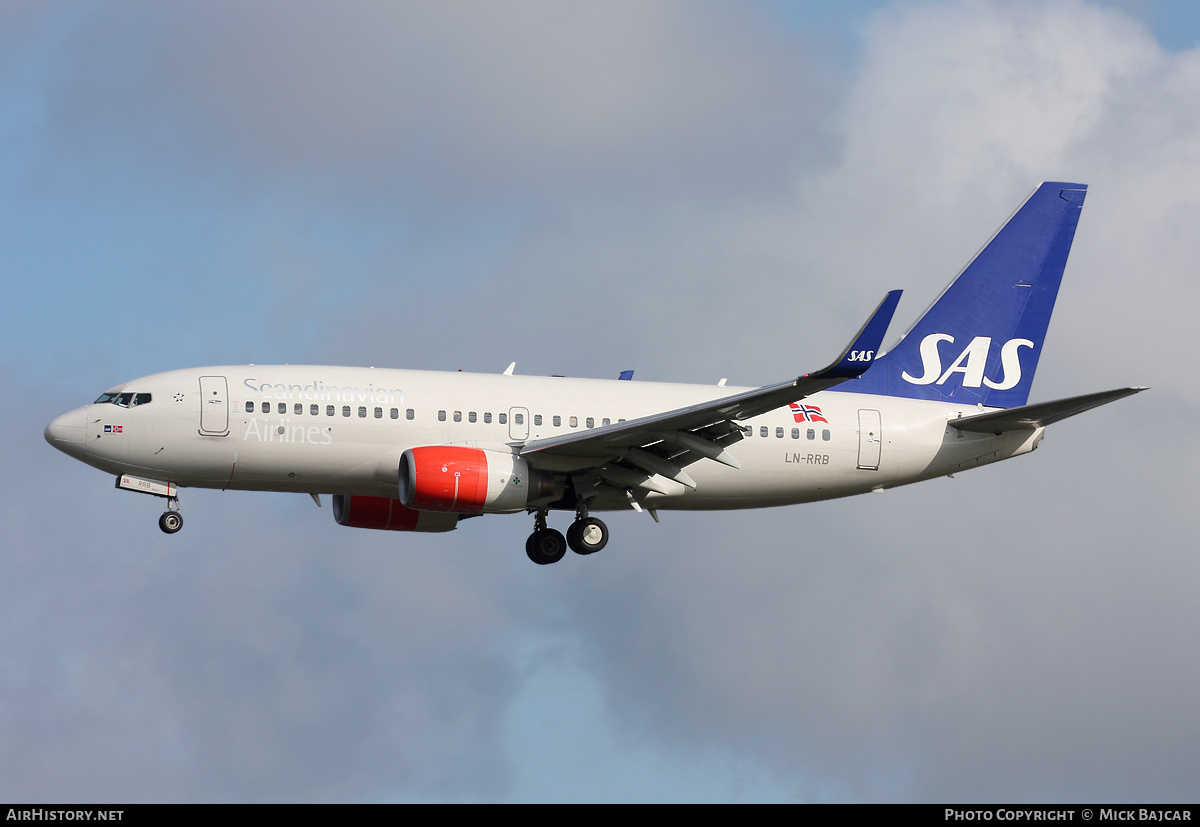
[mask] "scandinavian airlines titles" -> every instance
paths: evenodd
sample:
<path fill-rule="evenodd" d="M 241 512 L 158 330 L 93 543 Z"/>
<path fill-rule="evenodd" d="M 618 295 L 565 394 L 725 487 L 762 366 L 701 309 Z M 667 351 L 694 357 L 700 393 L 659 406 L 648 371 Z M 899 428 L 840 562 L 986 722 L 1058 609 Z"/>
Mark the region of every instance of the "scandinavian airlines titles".
<path fill-rule="evenodd" d="M 328 385 L 317 379 L 307 385 L 261 382 L 253 378 L 248 378 L 243 381 L 243 386 L 249 391 L 249 398 L 260 397 L 271 399 L 299 400 L 391 404 L 403 404 L 404 395 L 401 389 L 376 388 L 372 383 L 365 387 Z"/>
<path fill-rule="evenodd" d="M 311 444 L 326 445 L 333 443 L 331 428 L 315 426 L 289 425 L 289 418 L 282 418 L 276 427 L 269 422 L 259 423 L 258 419 L 253 417 L 248 420 L 242 441 L 248 441 L 252 438 L 258 442 Z"/>

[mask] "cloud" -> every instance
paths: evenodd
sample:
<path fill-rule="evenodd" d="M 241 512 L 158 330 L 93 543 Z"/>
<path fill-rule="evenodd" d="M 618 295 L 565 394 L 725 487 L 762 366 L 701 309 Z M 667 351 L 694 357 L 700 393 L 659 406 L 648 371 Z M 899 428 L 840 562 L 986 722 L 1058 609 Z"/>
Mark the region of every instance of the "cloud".
<path fill-rule="evenodd" d="M 12 633 L 0 647 L 0 793 L 36 800 L 189 800 L 597 798 L 620 768 L 534 773 L 588 755 L 588 735 L 540 754 L 522 698 L 569 716 L 573 698 L 544 695 L 541 679 L 587 674 L 603 707 L 594 742 L 625 745 L 668 779 L 704 755 L 705 795 L 730 791 L 720 779 L 749 775 L 783 796 L 821 800 L 1194 799 L 1197 672 L 1187 654 L 1196 618 L 1191 502 L 1197 386 L 1184 365 L 1198 342 L 1185 314 L 1194 306 L 1197 52 L 1164 52 L 1140 26 L 1117 12 L 1083 4 L 897 3 L 871 17 L 857 66 L 819 87 L 846 90 L 833 102 L 811 80 L 838 71 L 759 10 L 683 4 L 472 6 L 126 4 L 23 12 L 17 28 L 51 46 L 4 80 L 20 166 L 7 165 L 10 245 L 28 260 L 60 262 L 9 314 L 22 351 L 43 354 L 35 369 L 9 356 L 4 432 L 29 435 L 9 452 L 2 519 L 11 552 L 0 563 L 0 617 Z M 1036 454 L 1015 462 L 876 496 L 794 508 L 723 514 L 612 515 L 606 552 L 535 571 L 519 551 L 530 525 L 524 517 L 473 519 L 448 536 L 385 536 L 340 528 L 303 497 L 185 491 L 186 529 L 169 539 L 155 529 L 156 502 L 112 491 L 101 475 L 54 453 L 35 437 L 46 421 L 111 381 L 155 369 L 221 361 L 212 354 L 419 367 L 610 375 L 633 366 L 639 378 L 772 382 L 831 358 L 885 289 L 907 288 L 897 327 L 916 315 L 1040 179 L 1080 180 L 1092 185 L 1034 393 L 1040 400 L 1137 383 L 1155 389 L 1054 427 Z"/>
<path fill-rule="evenodd" d="M 1190 478 L 1154 444 L 1161 427 L 1178 434 L 1179 456 L 1194 457 L 1195 382 L 1160 353 L 1193 349 L 1196 336 L 1179 316 L 1196 290 L 1191 274 L 1200 251 L 1180 228 L 1191 213 L 1199 173 L 1194 152 L 1194 53 L 1166 54 L 1128 18 L 1084 5 L 966 4 L 897 7 L 872 21 L 860 76 L 842 112 L 844 160 L 797 194 L 795 258 L 826 282 L 814 295 L 910 286 L 905 312 L 915 315 L 1039 179 L 1065 179 L 1093 183 L 1035 395 L 1043 399 L 1128 383 L 1154 383 L 1152 394 L 1053 428 L 1044 446 L 1030 459 L 889 495 L 752 515 L 670 518 L 671 540 L 634 539 L 651 561 L 611 576 L 632 587 L 620 623 L 604 622 L 608 601 L 580 602 L 580 623 L 615 713 L 640 708 L 639 730 L 695 746 L 719 744 L 754 755 L 794 782 L 800 797 L 924 800 L 1093 799 L 1103 796 L 1147 800 L 1186 796 L 1195 788 L 1179 760 L 1193 750 L 1200 725 L 1185 699 L 1196 678 L 1173 631 L 1193 623 L 1185 588 L 1200 572 L 1175 552 L 1196 542 L 1185 504 Z M 746 353 L 789 327 L 778 321 L 790 308 L 760 303 Z M 757 286 L 767 296 L 788 296 L 788 284 L 768 281 Z"/>
<path fill-rule="evenodd" d="M 518 687 L 514 664 L 506 652 L 519 631 L 517 605 L 493 586 L 506 580 L 504 558 L 457 560 L 433 542 L 405 541 L 341 528 L 310 503 L 289 521 L 287 500 L 188 490 L 182 499 L 189 525 L 177 538 L 160 535 L 153 523 L 162 503 L 147 497 L 117 497 L 97 473 L 48 452 L 50 447 L 31 441 L 10 452 L 10 462 L 27 469 L 22 486 L 9 489 L 3 516 L 9 550 L 4 562 L 5 667 L 0 684 L 3 703 L 0 785 L 7 795 L 50 801 L 380 799 L 398 794 L 475 798 L 500 796 L 512 769 L 501 738 L 503 716 Z M 63 487 L 71 486 L 62 520 L 36 506 L 33 492 Z M 49 418 L 51 406 L 41 402 L 29 418 Z M 10 407 L 5 427 L 18 431 Z"/>
<path fill-rule="evenodd" d="M 48 98 L 49 129 L 74 152 L 89 157 L 97 140 L 108 150 L 125 143 L 136 159 L 196 165 L 260 185 L 314 187 L 420 201 L 427 209 L 449 201 L 464 209 L 482 199 L 538 197 L 546 190 L 581 189 L 597 194 L 640 189 L 738 187 L 741 176 L 768 174 L 761 157 L 785 155 L 809 120 L 804 110 L 806 66 L 785 39 L 771 34 L 765 15 L 718 4 L 699 14 L 685 4 L 608 3 L 603 9 L 537 2 L 514 5 L 456 2 L 432 5 L 344 3 L 333 6 L 262 3 L 247 6 L 189 3 L 166 9 L 143 3 L 116 4 L 91 12 L 70 38 L 71 64 Z"/>

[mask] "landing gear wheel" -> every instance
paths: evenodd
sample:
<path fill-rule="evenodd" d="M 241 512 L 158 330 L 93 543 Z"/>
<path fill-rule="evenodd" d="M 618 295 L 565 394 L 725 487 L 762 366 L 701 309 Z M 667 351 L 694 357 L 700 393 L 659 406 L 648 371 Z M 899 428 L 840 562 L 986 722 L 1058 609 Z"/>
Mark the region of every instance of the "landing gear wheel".
<path fill-rule="evenodd" d="M 160 517 L 158 523 L 161 530 L 167 534 L 173 534 L 177 532 L 182 528 L 183 520 L 181 514 L 175 511 L 166 511 Z"/>
<path fill-rule="evenodd" d="M 562 534 L 556 530 L 547 528 L 534 531 L 527 540 L 526 545 L 527 555 L 531 561 L 540 565 L 545 565 L 557 562 L 565 555 L 567 548 L 566 540 Z"/>
<path fill-rule="evenodd" d="M 572 550 L 581 555 L 586 555 L 594 553 L 604 548 L 608 541 L 609 533 L 605 523 L 596 518 L 587 517 L 574 521 L 567 531 L 567 542 Z"/>

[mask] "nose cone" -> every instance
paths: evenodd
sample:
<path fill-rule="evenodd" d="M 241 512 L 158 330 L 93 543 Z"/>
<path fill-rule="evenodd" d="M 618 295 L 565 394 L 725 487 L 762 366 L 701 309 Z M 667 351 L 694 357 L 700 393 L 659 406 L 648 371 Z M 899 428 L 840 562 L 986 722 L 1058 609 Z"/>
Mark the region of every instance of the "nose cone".
<path fill-rule="evenodd" d="M 55 419 L 46 428 L 44 432 L 45 440 L 54 447 L 75 458 L 81 458 L 85 452 L 86 444 L 86 408 L 78 408 Z"/>

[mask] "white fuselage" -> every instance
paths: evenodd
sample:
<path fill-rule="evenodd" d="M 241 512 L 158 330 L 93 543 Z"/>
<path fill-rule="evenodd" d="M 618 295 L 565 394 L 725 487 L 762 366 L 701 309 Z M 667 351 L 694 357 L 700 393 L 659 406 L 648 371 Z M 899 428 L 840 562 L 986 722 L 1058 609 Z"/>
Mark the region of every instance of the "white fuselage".
<path fill-rule="evenodd" d="M 429 445 L 459 445 L 512 453 L 528 442 L 687 406 L 740 392 L 739 388 L 626 381 L 314 366 L 226 366 L 165 372 L 129 382 L 109 392 L 129 406 L 109 402 L 87 405 L 58 418 L 46 431 L 58 448 L 101 470 L 188 487 L 397 497 L 397 466 L 405 449 Z M 659 477 L 660 491 L 646 492 L 641 503 L 654 509 L 726 509 L 777 506 L 839 497 L 916 482 L 1032 451 L 1041 438 L 1042 428 L 993 436 L 948 428 L 947 421 L 989 410 L 911 399 L 824 390 L 801 401 L 802 412 L 785 407 L 740 423 L 751 431 L 728 449 L 741 465 L 738 469 L 705 459 L 687 466 L 696 489 Z M 592 505 L 593 511 L 630 507 L 617 490 L 604 488 Z M 572 459 L 531 456 L 530 466 L 570 474 Z M 132 405 L 128 394 L 148 395 L 149 400 Z M 581 457 L 581 471 L 592 464 Z"/>

